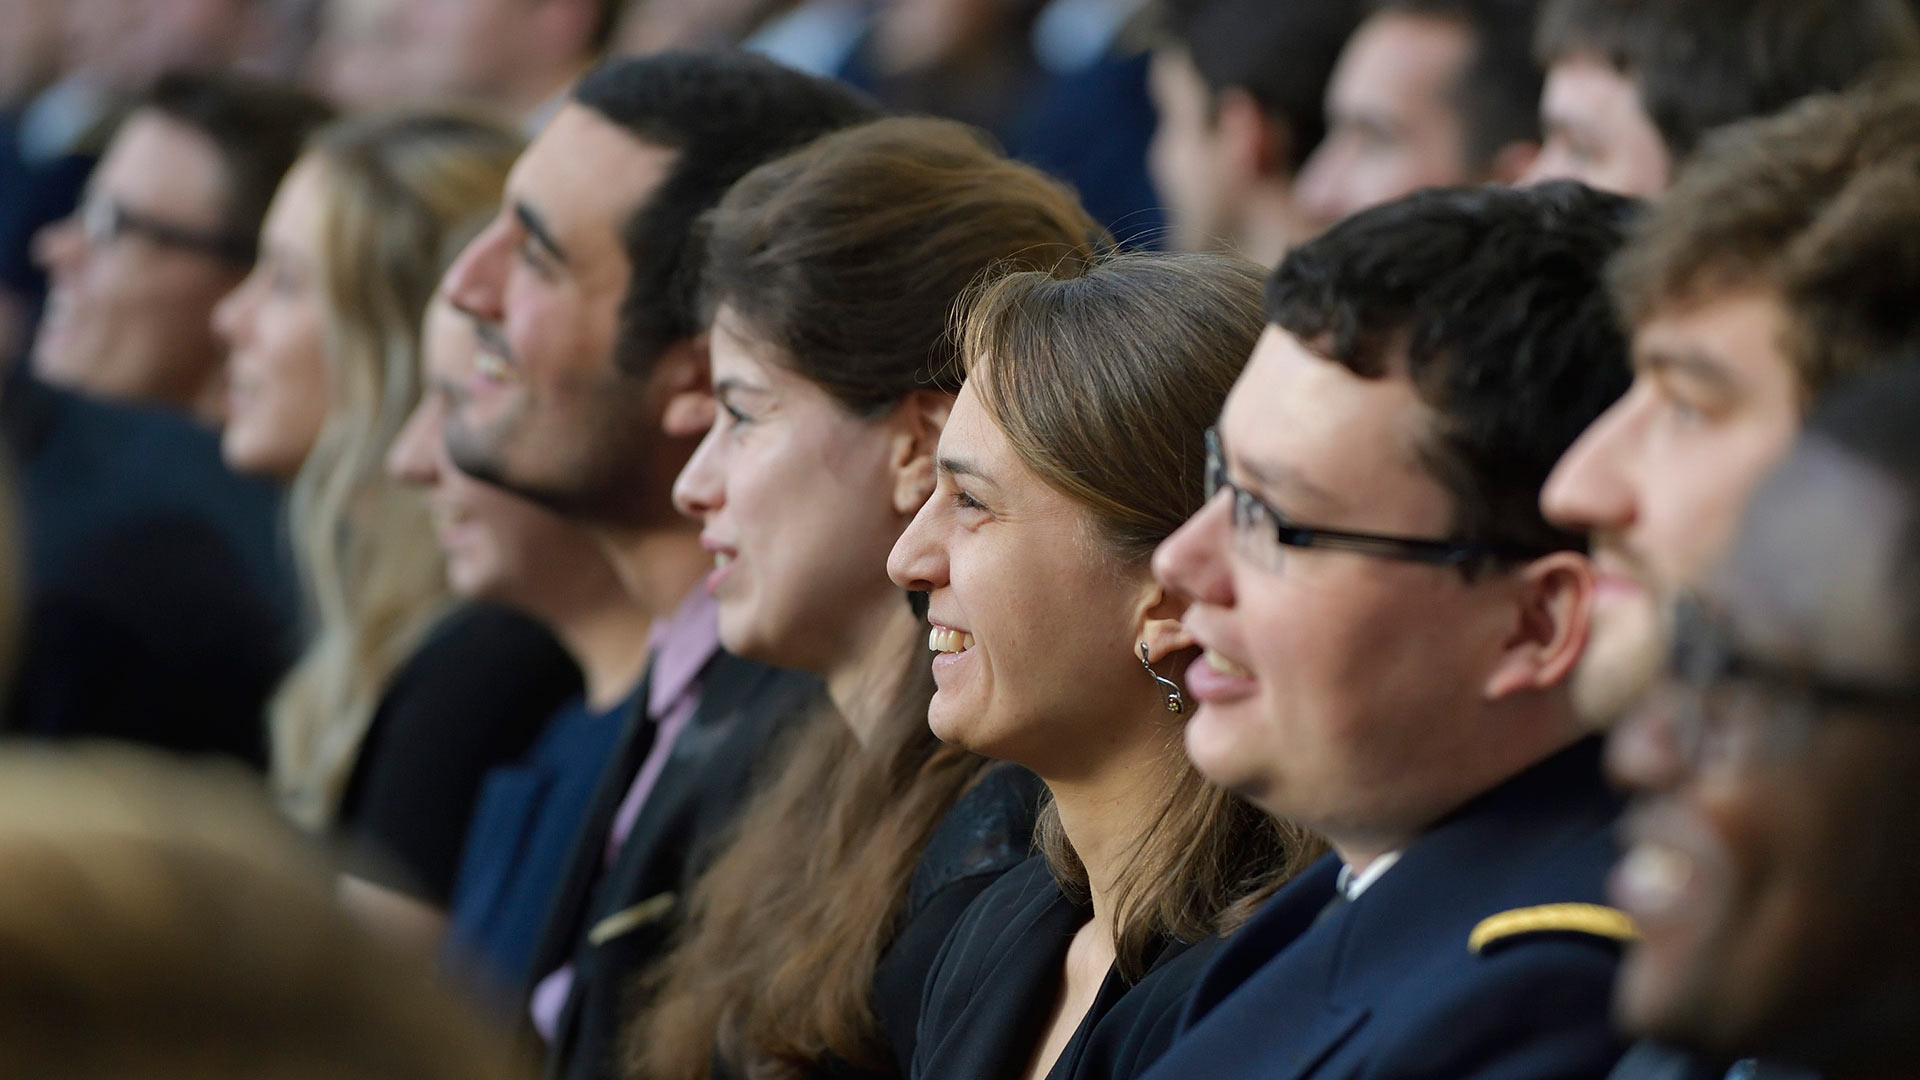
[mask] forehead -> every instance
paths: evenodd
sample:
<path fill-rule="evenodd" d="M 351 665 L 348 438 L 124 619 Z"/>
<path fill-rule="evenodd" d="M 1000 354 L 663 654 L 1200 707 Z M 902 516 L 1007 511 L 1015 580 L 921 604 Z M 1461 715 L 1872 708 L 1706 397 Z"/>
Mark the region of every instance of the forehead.
<path fill-rule="evenodd" d="M 1371 17 L 1354 36 L 1343 53 L 1329 91 L 1329 105 L 1337 112 L 1403 112 L 1446 107 L 1449 95 L 1474 45 L 1470 29 L 1454 19 L 1397 12 L 1384 12 Z"/>
<path fill-rule="evenodd" d="M 1585 50 L 1571 52 L 1555 61 L 1548 71 L 1543 92 L 1543 110 L 1557 121 L 1569 123 L 1618 122 L 1643 114 L 1637 85 L 1602 57 Z"/>
<path fill-rule="evenodd" d="M 1785 305 L 1774 290 L 1762 286 L 1706 293 L 1683 304 L 1673 304 L 1653 312 L 1634 329 L 1633 344 L 1635 359 L 1642 364 L 1685 357 L 1709 362 L 1729 377 L 1762 378 L 1794 378 L 1794 369 L 1785 348 L 1789 322 Z"/>
<path fill-rule="evenodd" d="M 537 214 L 574 261 L 624 257 L 621 232 L 632 213 L 651 199 L 672 168 L 678 152 L 644 140 L 590 108 L 570 101 L 557 113 L 515 165 L 507 184 L 507 200 L 521 202 Z"/>
<path fill-rule="evenodd" d="M 1420 463 L 1417 446 L 1432 424 L 1431 413 L 1404 377 L 1362 379 L 1340 364 L 1315 355 L 1285 330 L 1269 325 L 1228 398 L 1220 421 L 1221 438 L 1236 469 L 1266 482 L 1264 492 L 1303 513 L 1368 511 L 1385 504 L 1419 517 L 1436 505 L 1444 515 L 1450 508 L 1448 497 Z M 1302 483 L 1288 484 L 1293 475 Z"/>
<path fill-rule="evenodd" d="M 118 130 L 91 183 L 100 192 L 130 201 L 129 210 L 155 209 L 216 211 L 226 185 L 225 171 L 217 147 L 209 137 L 190 126 L 149 108 L 135 111 Z"/>
<path fill-rule="evenodd" d="M 1896 570 L 1914 507 L 1889 476 L 1826 439 L 1814 434 L 1804 435 L 1754 495 L 1730 557 L 1702 589 L 1711 603 L 1728 616 L 1741 639 L 1768 658 L 1808 665 L 1827 676 L 1897 682 L 1912 677 L 1915 662 L 1906 653 L 1899 597 L 1914 585 L 1897 580 Z"/>

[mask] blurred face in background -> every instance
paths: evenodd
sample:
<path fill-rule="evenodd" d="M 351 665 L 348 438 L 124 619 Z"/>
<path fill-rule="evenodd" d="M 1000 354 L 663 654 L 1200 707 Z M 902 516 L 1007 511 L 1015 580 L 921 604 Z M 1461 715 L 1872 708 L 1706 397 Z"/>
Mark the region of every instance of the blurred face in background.
<path fill-rule="evenodd" d="M 1622 1030 L 1727 1059 L 1750 1055 L 1777 1058 L 1833 1076 L 1898 1075 L 1915 1051 L 1914 1008 L 1920 993 L 1920 933 L 1911 917 L 1920 892 L 1913 859 L 1920 842 L 1920 705 L 1906 611 L 1910 610 L 1912 509 L 1900 482 L 1829 441 L 1805 438 L 1755 496 L 1731 556 L 1692 594 L 1676 623 L 1673 656 L 1652 692 L 1623 719 L 1608 739 L 1608 772 L 1632 797 L 1622 832 L 1625 853 L 1608 882 L 1611 899 L 1632 916 L 1642 935 L 1624 957 L 1614 1005 Z"/>
<path fill-rule="evenodd" d="M 1464 126 L 1451 98 L 1475 47 L 1471 30 L 1454 19 L 1387 11 L 1367 19 L 1345 48 L 1326 91 L 1327 136 L 1301 168 L 1296 194 L 1301 209 L 1323 228 L 1355 213 L 1430 186 L 1459 184 L 1471 179 L 1465 155 Z"/>
<path fill-rule="evenodd" d="M 331 0 L 322 10 L 322 29 L 311 61 L 313 77 L 321 92 L 339 105 L 351 109 L 388 106 L 426 95 L 430 89 L 411 48 L 408 0 Z"/>
<path fill-rule="evenodd" d="M 140 94 L 160 75 L 175 68 L 220 69 L 261 52 L 270 40 L 270 26 L 264 4 L 256 0 L 61 0 L 66 14 L 68 40 L 78 66 L 84 66 L 90 77 L 119 93 Z"/>
<path fill-rule="evenodd" d="M 0 109 L 22 104 L 59 73 L 64 62 L 63 20 L 60 8 L 43 0 L 0 0 L 0 26 L 7 29 L 0 37 Z"/>
<path fill-rule="evenodd" d="M 124 124 L 92 178 L 79 212 L 43 230 L 35 242 L 35 256 L 51 277 L 48 302 L 33 353 L 34 370 L 49 381 L 105 396 L 188 404 L 218 374 L 222 349 L 208 323 L 213 307 L 245 274 L 245 265 L 219 249 L 239 238 L 226 235 L 223 208 L 226 178 L 217 148 L 207 136 L 156 111 L 135 112 Z"/>
<path fill-rule="evenodd" d="M 1546 77 L 1540 113 L 1546 142 L 1524 182 L 1532 183 L 1555 179 L 1574 179 L 1595 188 L 1636 197 L 1652 197 L 1664 191 L 1670 181 L 1672 160 L 1665 142 L 1645 111 L 1636 84 L 1603 58 L 1589 52 L 1575 52 L 1554 62 Z"/>
<path fill-rule="evenodd" d="M 275 195 L 263 228 L 260 257 L 251 275 L 218 306 L 214 325 L 230 347 L 227 423 L 222 436 L 222 454 L 228 466 L 236 471 L 289 480 L 296 475 L 322 432 L 332 397 L 325 343 L 326 304 L 323 235 L 327 173 L 325 162 L 310 155 L 297 162 Z"/>
<path fill-rule="evenodd" d="M 1007 0 L 880 0 L 874 19 L 873 46 L 876 62 L 883 74 L 898 75 L 924 72 L 947 63 L 967 58 L 970 53 L 992 42 L 996 33 L 1007 27 L 1022 4 Z"/>
<path fill-rule="evenodd" d="M 414 51 L 413 61 L 424 84 L 437 92 L 489 96 L 498 89 L 490 84 L 516 65 L 516 39 L 527 18 L 542 0 L 408 0 L 406 7 L 410 19 L 405 34 Z"/>
<path fill-rule="evenodd" d="M 1150 72 L 1150 91 L 1159 117 L 1148 159 L 1153 183 L 1168 211 L 1172 248 L 1184 251 L 1212 250 L 1231 237 L 1237 228 L 1229 212 L 1234 197 L 1229 188 L 1237 172 L 1226 158 L 1227 148 L 1218 133 L 1212 93 L 1185 49 L 1165 48 L 1155 51 Z"/>
<path fill-rule="evenodd" d="M 886 575 L 887 554 L 927 492 L 901 472 L 916 455 L 914 398 L 873 419 L 856 415 L 818 385 L 777 361 L 777 354 L 722 305 L 712 327 L 712 374 L 719 407 L 713 425 L 675 483 L 675 503 L 682 513 L 702 522 L 702 544 L 715 555 L 715 568 L 705 585 L 718 602 L 721 642 L 735 654 L 824 674 L 847 663 L 905 603 Z M 933 450 L 929 443 L 916 451 L 923 466 Z"/>
<path fill-rule="evenodd" d="M 459 595 L 507 604 L 541 617 L 567 599 L 568 586 L 583 579 L 612 590 L 617 587 L 601 553 L 585 533 L 537 505 L 469 477 L 453 466 L 445 448 L 444 421 L 447 403 L 459 396 L 471 377 L 478 348 L 471 322 L 439 298 L 430 305 L 423 332 L 424 391 L 421 400 L 389 452 L 388 471 L 396 480 L 423 488 L 439 544 L 446 556 L 449 585 Z M 597 578 L 581 572 L 589 566 L 601 568 Z"/>

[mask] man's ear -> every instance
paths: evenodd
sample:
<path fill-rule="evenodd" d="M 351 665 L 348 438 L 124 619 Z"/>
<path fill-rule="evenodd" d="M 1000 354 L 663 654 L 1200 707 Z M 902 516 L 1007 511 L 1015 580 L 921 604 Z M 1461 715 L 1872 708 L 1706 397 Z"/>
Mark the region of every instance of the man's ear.
<path fill-rule="evenodd" d="M 1536 559 L 1521 570 L 1513 587 L 1513 622 L 1497 666 L 1482 690 L 1487 700 L 1498 700 L 1513 694 L 1548 689 L 1569 680 L 1587 644 L 1596 578 L 1590 560 L 1578 552 L 1562 551 Z"/>
<path fill-rule="evenodd" d="M 889 463 L 894 477 L 892 500 L 894 512 L 909 517 L 918 513 L 935 488 L 935 463 L 940 436 L 955 401 L 954 395 L 939 390 L 917 390 L 908 394 L 896 407 L 889 421 L 895 426 Z"/>
<path fill-rule="evenodd" d="M 1504 145 L 1489 160 L 1487 181 L 1507 186 L 1518 184 L 1527 174 L 1542 149 L 1538 143 L 1528 140 L 1515 140 Z"/>
<path fill-rule="evenodd" d="M 1215 102 L 1215 137 L 1221 142 L 1223 166 L 1231 171 L 1233 183 L 1245 185 L 1288 173 L 1289 134 L 1281 126 L 1275 124 L 1253 96 L 1242 88 L 1228 87 L 1218 92 Z"/>
<path fill-rule="evenodd" d="M 711 385 L 711 373 L 707 335 L 703 333 L 670 346 L 658 357 L 649 379 L 648 392 L 664 400 L 661 413 L 663 431 L 671 437 L 698 437 L 712 426 L 716 407 Z"/>

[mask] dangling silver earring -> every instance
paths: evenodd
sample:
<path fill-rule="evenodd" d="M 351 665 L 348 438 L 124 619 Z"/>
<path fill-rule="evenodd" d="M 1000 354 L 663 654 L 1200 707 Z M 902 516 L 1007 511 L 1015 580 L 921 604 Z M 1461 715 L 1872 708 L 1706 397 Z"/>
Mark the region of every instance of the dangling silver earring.
<path fill-rule="evenodd" d="M 1143 642 L 1138 645 L 1141 664 L 1148 674 L 1165 693 L 1164 705 L 1170 713 L 1178 715 L 1184 713 L 1186 706 L 1183 692 L 1180 685 L 1156 673 L 1150 663 L 1148 645 Z"/>

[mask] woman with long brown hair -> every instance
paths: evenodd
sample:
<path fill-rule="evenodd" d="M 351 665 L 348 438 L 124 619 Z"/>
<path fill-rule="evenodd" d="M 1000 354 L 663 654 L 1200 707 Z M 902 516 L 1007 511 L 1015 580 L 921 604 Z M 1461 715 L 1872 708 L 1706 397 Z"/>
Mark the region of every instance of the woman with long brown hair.
<path fill-rule="evenodd" d="M 1040 819 L 1041 854 L 1003 876 L 977 898 L 945 945 L 928 984 L 912 1072 L 913 1077 L 1133 1077 L 1164 1049 L 1184 995 L 1225 931 L 1318 851 L 1318 844 L 1199 776 L 1183 754 L 1181 726 L 1190 706 L 1175 676 L 1198 654 L 1180 625 L 1183 604 L 1151 579 L 1152 550 L 1204 503 L 1204 438 L 1263 327 L 1260 269 L 1235 257 L 1133 255 L 1004 276 L 970 297 L 957 333 L 967 378 L 940 439 L 937 489 L 893 550 L 889 569 L 897 585 L 930 593 L 934 731 L 947 743 L 1029 767 L 1046 782 L 1051 798 Z"/>
<path fill-rule="evenodd" d="M 929 626 L 885 575 L 886 554 L 933 488 L 934 449 L 959 381 L 947 325 L 953 304 L 973 280 L 997 268 L 1031 269 L 1089 255 L 1101 232 L 1063 187 L 989 149 L 971 129 L 945 120 L 890 119 L 837 134 L 749 174 L 713 212 L 704 279 L 718 417 L 676 485 L 676 504 L 702 522 L 723 644 L 740 656 L 820 674 L 829 699 L 776 760 L 779 768 L 695 891 L 689 924 L 652 984 L 654 1006 L 634 1031 L 633 1073 L 651 1080 L 904 1074 L 926 969 L 953 921 L 980 889 L 1029 851 L 1036 789 L 1032 778 L 937 742 L 924 722 L 932 685 L 917 655 Z"/>

